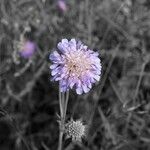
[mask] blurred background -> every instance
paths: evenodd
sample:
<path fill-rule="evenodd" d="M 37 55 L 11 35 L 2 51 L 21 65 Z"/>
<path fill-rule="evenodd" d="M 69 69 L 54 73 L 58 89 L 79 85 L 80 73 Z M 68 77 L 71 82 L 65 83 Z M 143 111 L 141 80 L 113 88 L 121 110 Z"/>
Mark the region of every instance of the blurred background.
<path fill-rule="evenodd" d="M 82 119 L 84 123 L 89 126 L 89 131 L 87 137 L 83 139 L 83 142 L 79 144 L 73 144 L 70 139 L 64 140 L 64 146 L 65 150 L 150 150 L 150 49 L 150 0 L 65 0 L 0 0 L 0 150 L 57 150 L 59 128 L 57 123 L 59 111 L 58 98 L 58 83 L 50 81 L 50 67 L 49 55 L 63 37 L 68 39 L 75 38 L 82 41 L 92 49 L 99 52 L 102 64 L 102 70 L 101 81 L 95 85 L 89 93 L 79 96 L 73 91 L 70 92 L 70 96 L 67 113 L 67 120 L 74 117 L 74 120 Z"/>

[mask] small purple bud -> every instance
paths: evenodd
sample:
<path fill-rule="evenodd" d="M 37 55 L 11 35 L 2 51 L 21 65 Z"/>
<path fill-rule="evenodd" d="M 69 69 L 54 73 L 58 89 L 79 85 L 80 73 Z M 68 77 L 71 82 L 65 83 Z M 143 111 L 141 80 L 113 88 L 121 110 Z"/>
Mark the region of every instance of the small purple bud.
<path fill-rule="evenodd" d="M 69 9 L 68 8 L 66 4 L 65 0 L 58 0 L 57 3 L 57 5 L 60 10 L 60 11 L 65 12 Z"/>
<path fill-rule="evenodd" d="M 19 51 L 21 56 L 25 58 L 29 58 L 33 56 L 36 50 L 36 44 L 34 42 L 27 40 L 28 41 L 24 41 L 21 46 L 20 51 Z"/>

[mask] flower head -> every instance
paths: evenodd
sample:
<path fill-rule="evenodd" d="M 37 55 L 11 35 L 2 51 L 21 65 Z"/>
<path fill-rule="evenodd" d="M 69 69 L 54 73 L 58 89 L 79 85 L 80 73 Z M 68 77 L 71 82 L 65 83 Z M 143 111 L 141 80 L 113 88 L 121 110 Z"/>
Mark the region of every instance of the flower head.
<path fill-rule="evenodd" d="M 65 0 L 58 0 L 57 3 L 58 8 L 63 12 L 66 12 L 68 8 L 67 7 Z"/>
<path fill-rule="evenodd" d="M 21 56 L 25 58 L 29 58 L 32 57 L 36 50 L 36 46 L 34 42 L 28 40 L 24 40 L 23 42 L 22 40 L 19 46 L 19 52 Z"/>
<path fill-rule="evenodd" d="M 67 39 L 61 39 L 63 40 L 57 44 L 58 51 L 54 51 L 50 56 L 50 60 L 54 63 L 50 66 L 51 71 L 52 69 L 51 75 L 53 76 L 52 80 L 59 81 L 60 87 L 61 92 L 64 92 L 74 87 L 76 89 L 76 93 L 78 94 L 82 94 L 83 92 L 88 93 L 91 88 L 93 83 L 100 80 L 101 68 L 101 63 L 99 58 L 98 57 L 98 53 L 91 50 L 86 46 L 79 41 L 74 40 L 76 39 L 71 39 L 69 42 Z"/>
<path fill-rule="evenodd" d="M 82 121 L 78 120 L 79 121 L 74 121 L 72 120 L 66 124 L 65 127 L 65 133 L 67 137 L 68 138 L 72 138 L 73 141 L 77 141 L 81 142 L 81 139 L 86 136 L 87 128 L 87 126 L 83 125 Z"/>

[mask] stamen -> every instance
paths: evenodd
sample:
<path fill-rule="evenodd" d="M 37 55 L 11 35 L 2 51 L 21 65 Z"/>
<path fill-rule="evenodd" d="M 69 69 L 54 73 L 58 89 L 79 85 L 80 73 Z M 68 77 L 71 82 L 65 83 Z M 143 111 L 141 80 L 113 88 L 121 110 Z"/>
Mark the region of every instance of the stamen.
<path fill-rule="evenodd" d="M 69 53 L 66 58 L 66 65 L 68 69 L 68 71 L 70 74 L 70 76 L 74 76 L 79 77 L 87 70 L 91 68 L 91 64 L 85 54 L 80 52 L 80 53 L 77 54 L 73 53 Z"/>

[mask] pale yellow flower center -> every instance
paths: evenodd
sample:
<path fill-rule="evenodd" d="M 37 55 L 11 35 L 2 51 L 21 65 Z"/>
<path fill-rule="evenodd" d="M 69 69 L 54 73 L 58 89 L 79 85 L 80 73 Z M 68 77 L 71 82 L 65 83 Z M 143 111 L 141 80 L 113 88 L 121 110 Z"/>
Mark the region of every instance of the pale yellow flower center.
<path fill-rule="evenodd" d="M 68 70 L 68 72 L 70 76 L 74 76 L 78 77 L 85 73 L 86 71 L 90 69 L 91 65 L 90 61 L 87 57 L 82 51 L 80 52 L 76 51 L 78 52 L 72 52 L 66 55 L 66 67 Z"/>

